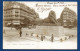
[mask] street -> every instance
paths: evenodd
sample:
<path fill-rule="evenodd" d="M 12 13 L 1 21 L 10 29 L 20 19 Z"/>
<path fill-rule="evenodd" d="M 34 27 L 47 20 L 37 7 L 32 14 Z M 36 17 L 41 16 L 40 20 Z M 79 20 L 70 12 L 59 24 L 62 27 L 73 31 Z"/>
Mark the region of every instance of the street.
<path fill-rule="evenodd" d="M 45 39 L 42 42 L 40 37 L 41 35 L 40 35 L 37 38 L 36 35 L 33 36 L 31 36 L 31 34 L 27 35 L 25 34 L 27 32 L 27 30 L 30 31 L 30 29 L 29 30 L 27 28 L 24 28 L 22 29 L 23 33 L 22 33 L 22 37 L 20 37 L 19 33 L 18 33 L 19 31 L 13 28 L 12 28 L 12 30 L 9 28 L 4 29 L 7 31 L 5 31 L 5 34 L 3 34 L 3 47 L 4 47 L 4 49 L 77 49 L 77 30 L 76 29 L 68 29 L 68 28 L 64 28 L 64 32 L 66 36 L 69 36 L 69 35 L 75 35 L 72 37 L 67 39 L 67 40 L 64 40 L 61 42 L 59 37 L 54 37 L 54 41 L 52 43 L 50 39 L 51 38 L 51 36 L 45 36 Z M 35 30 L 35 29 L 32 29 Z M 25 30 L 26 29 L 26 30 Z M 25 34 L 25 35 L 24 34 Z"/>

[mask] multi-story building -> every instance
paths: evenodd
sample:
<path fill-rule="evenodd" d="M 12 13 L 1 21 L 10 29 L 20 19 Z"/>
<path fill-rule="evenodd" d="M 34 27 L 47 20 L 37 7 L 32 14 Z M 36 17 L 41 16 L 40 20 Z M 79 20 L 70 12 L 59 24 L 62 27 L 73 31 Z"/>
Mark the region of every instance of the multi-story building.
<path fill-rule="evenodd" d="M 34 22 L 32 21 L 36 20 L 36 18 L 39 18 L 38 12 L 37 14 L 34 9 L 32 9 L 29 7 L 23 4 L 18 2 L 8 1 L 4 1 L 3 4 L 3 21 L 5 25 L 11 25 L 9 24 L 17 25 L 24 24 L 24 19 L 28 18 L 30 21 L 31 23 L 31 21 Z M 28 23 L 28 22 L 29 21 L 25 22 Z"/>
<path fill-rule="evenodd" d="M 60 16 L 61 21 L 61 25 L 66 26 L 69 24 L 69 25 L 73 25 L 73 23 L 75 20 L 76 18 L 77 20 L 77 16 L 75 12 L 70 9 L 66 7 L 65 7 L 61 14 L 61 18 Z"/>

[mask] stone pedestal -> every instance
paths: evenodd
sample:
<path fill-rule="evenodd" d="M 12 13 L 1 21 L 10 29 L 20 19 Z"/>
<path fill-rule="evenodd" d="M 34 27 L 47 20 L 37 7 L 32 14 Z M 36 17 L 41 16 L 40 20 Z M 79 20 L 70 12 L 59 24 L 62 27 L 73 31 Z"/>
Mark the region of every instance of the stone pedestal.
<path fill-rule="evenodd" d="M 64 28 L 61 26 L 36 26 L 36 28 L 35 33 L 38 34 L 50 35 L 50 37 L 53 33 L 54 36 L 64 36 L 65 35 L 64 32 Z"/>

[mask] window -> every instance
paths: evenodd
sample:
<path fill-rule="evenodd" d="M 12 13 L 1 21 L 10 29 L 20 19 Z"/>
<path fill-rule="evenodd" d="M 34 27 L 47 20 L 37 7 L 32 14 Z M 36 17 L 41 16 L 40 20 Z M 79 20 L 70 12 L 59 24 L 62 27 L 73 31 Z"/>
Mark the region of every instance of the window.
<path fill-rule="evenodd" d="M 15 15 L 15 17 L 18 17 L 18 15 Z"/>
<path fill-rule="evenodd" d="M 17 11 L 15 11 L 15 13 L 20 13 Z"/>

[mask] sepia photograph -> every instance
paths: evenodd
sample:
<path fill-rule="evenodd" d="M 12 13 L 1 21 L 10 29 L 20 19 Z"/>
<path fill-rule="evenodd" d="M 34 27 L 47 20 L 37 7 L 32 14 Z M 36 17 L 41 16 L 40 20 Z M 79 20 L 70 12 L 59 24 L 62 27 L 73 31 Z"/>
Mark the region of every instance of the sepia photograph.
<path fill-rule="evenodd" d="M 77 49 L 77 20 L 78 22 L 77 17 L 77 2 L 61 2 L 47 1 L 43 2 L 45 1 L 39 2 L 41 1 L 37 2 L 39 1 L 3 1 L 3 49 L 54 49 L 52 50 L 57 49 L 57 50 L 60 49 Z"/>

